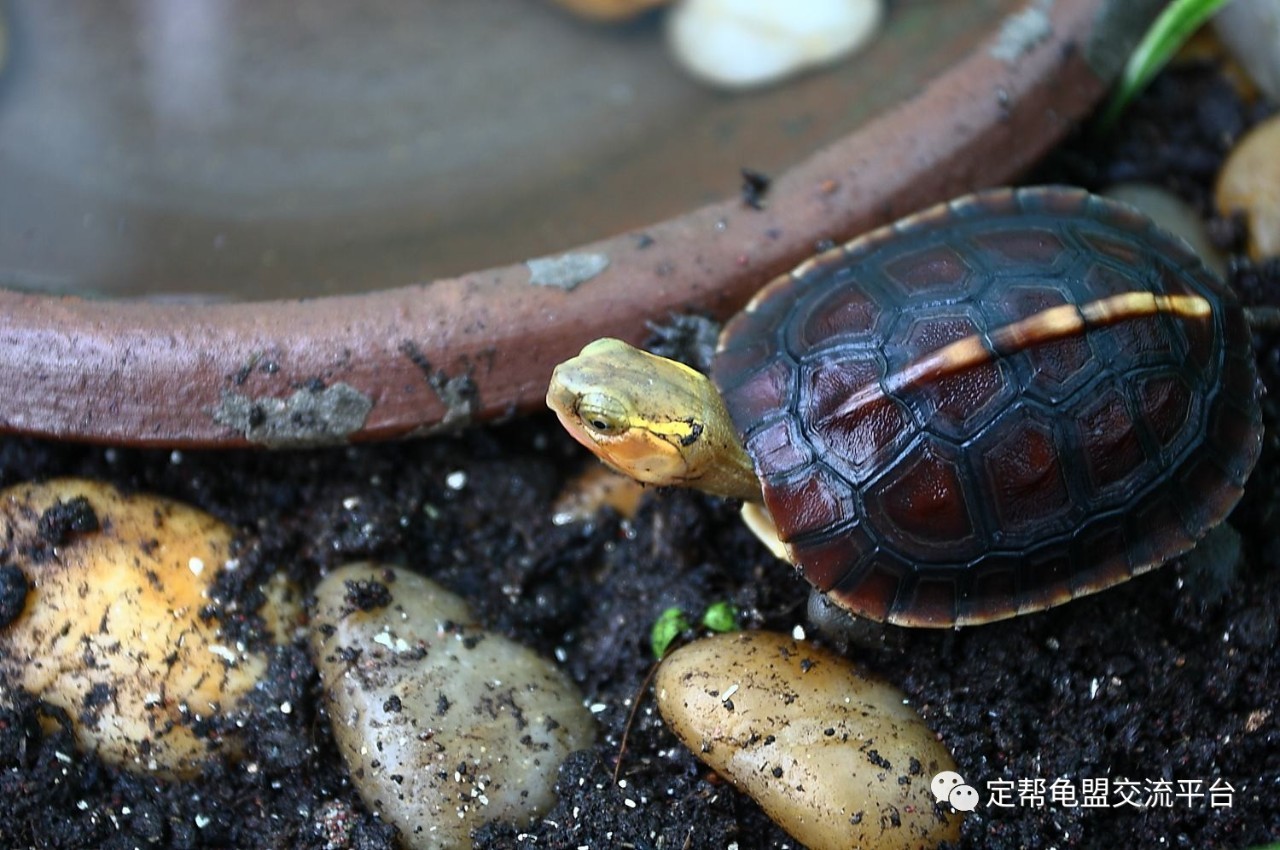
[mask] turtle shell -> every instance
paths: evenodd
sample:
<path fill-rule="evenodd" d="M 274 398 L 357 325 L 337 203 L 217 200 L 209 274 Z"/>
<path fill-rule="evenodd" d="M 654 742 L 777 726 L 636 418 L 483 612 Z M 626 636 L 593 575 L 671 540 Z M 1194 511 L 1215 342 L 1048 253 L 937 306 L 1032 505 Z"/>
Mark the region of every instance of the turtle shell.
<path fill-rule="evenodd" d="M 1234 507 L 1260 452 L 1262 427 L 1250 335 L 1240 304 L 1185 244 L 1126 206 L 1076 190 L 1053 187 L 982 192 L 927 210 L 817 256 L 767 286 L 724 328 L 712 374 L 760 477 L 765 504 L 797 568 L 813 585 L 856 614 L 905 625 L 940 626 L 986 622 L 1044 608 L 1114 585 L 1189 550 Z M 1051 333 L 1015 333 L 1014 323 L 1048 325 L 1047 316 L 1088 314 L 1087 306 L 1128 292 L 1190 297 L 1199 314 L 1153 311 Z M 963 368 L 943 368 L 957 349 L 977 353 Z"/>

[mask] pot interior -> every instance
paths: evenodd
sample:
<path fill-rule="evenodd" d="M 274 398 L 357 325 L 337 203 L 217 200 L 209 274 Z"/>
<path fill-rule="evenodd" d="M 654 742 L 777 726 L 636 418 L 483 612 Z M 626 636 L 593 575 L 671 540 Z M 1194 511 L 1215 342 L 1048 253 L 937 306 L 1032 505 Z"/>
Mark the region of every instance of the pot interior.
<path fill-rule="evenodd" d="M 686 77 L 666 55 L 660 12 L 621 26 L 590 25 L 538 0 L 472 0 L 465 2 L 234 0 L 103 0 L 79 5 L 14 0 L 3 6 L 0 117 L 0 287 L 121 298 L 232 301 L 353 293 L 417 283 L 548 254 L 665 219 L 738 191 L 741 167 L 774 174 L 912 95 L 986 37 L 1018 0 L 892 1 L 882 36 L 855 59 L 767 90 L 740 95 L 715 92 Z"/>

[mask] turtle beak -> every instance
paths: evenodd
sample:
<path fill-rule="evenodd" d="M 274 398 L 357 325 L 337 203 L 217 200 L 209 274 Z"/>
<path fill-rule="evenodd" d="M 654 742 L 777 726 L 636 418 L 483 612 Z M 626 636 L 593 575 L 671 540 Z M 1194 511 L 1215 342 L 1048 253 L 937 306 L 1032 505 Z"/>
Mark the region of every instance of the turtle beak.
<path fill-rule="evenodd" d="M 574 439 L 594 453 L 597 449 L 596 445 L 585 432 L 576 411 L 580 393 L 571 386 L 573 381 L 566 379 L 566 368 L 572 360 L 557 366 L 553 373 L 546 396 L 546 404 L 557 416 L 562 426 Z"/>

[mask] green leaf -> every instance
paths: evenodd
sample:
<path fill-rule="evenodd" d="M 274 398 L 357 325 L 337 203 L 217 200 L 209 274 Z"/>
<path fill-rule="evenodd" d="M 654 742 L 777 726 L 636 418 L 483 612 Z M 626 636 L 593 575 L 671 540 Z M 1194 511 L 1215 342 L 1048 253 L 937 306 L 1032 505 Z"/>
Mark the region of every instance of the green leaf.
<path fill-rule="evenodd" d="M 726 601 L 714 603 L 707 608 L 702 617 L 701 625 L 713 632 L 720 633 L 735 631 L 740 629 L 737 610 L 732 604 Z"/>
<path fill-rule="evenodd" d="M 671 645 L 681 633 L 688 629 L 690 625 L 685 613 L 678 607 L 672 607 L 663 611 L 654 623 L 651 629 L 651 646 L 654 656 L 660 660 L 665 656 Z"/>
<path fill-rule="evenodd" d="M 1121 80 L 1100 121 L 1101 129 L 1108 129 L 1127 105 L 1167 63 L 1188 38 L 1210 17 L 1229 0 L 1172 0 L 1154 22 L 1132 54 L 1124 70 Z"/>

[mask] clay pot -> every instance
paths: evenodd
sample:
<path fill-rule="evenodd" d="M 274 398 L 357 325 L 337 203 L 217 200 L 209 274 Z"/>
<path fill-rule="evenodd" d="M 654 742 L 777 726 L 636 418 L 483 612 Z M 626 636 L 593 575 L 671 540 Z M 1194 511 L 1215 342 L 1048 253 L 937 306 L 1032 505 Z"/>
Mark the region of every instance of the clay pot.
<path fill-rule="evenodd" d="M 766 281 L 802 260 L 823 240 L 841 240 L 942 198 L 1013 179 L 1078 122 L 1100 96 L 1160 3 L 1105 0 L 1032 0 L 938 14 L 933 4 L 895 4 L 884 38 L 850 65 L 811 76 L 777 90 L 741 98 L 705 92 L 663 67 L 679 108 L 637 132 L 645 142 L 586 175 L 573 171 L 580 134 L 601 131 L 623 138 L 645 103 L 634 99 L 596 119 L 557 130 L 569 153 L 545 162 L 530 152 L 530 182 L 514 200 L 496 195 L 492 207 L 433 230 L 431 213 L 405 206 L 393 173 L 372 172 L 376 191 L 358 195 L 344 234 L 381 226 L 413 249 L 383 258 L 386 239 L 344 252 L 340 239 L 320 227 L 310 256 L 322 265 L 290 271 L 281 289 L 273 289 L 267 255 L 225 303 L 62 296 L 40 292 L 0 291 L 0 429 L 59 438 L 164 446 L 310 445 L 403 437 L 538 408 L 553 366 L 596 336 L 640 341 L 647 321 L 686 311 L 728 316 Z M 552 24 L 573 38 L 599 39 L 597 63 L 639 49 L 655 21 L 621 32 L 589 27 L 552 12 L 534 38 L 493 42 L 493 51 L 537 50 L 575 67 L 584 61 L 546 44 Z M 286 15 L 295 5 L 282 2 L 237 5 L 232 14 L 279 15 L 284 22 L 271 49 L 311 57 L 333 47 L 316 33 L 343 4 L 314 4 L 308 16 Z M 196 238 L 170 215 L 145 235 L 157 261 L 137 264 L 149 292 L 190 293 L 199 276 L 165 266 L 164 258 Z M 40 69 L 39 38 L 22 50 L 24 33 L 40 35 L 40 3 L 12 3 L 12 51 L 0 91 L 0 114 Z M 122 0 L 94 5 L 72 37 L 131 27 L 161 44 L 173 33 L 141 15 L 144 4 Z M 338 23 L 356 33 L 371 20 L 386 28 L 387 50 L 393 51 L 417 5 L 383 0 Z M 773 172 L 763 209 L 754 209 L 735 193 L 742 165 Z M 230 244 L 278 225 L 266 215 L 237 220 Z M 474 191 L 488 192 L 481 179 L 511 158 L 498 153 L 479 164 Z M 72 186 L 98 185 L 101 170 L 60 175 Z M 325 173 L 316 185 L 341 198 L 342 176 Z M 252 30 L 233 45 L 248 52 L 268 30 Z M 0 253 L 0 280 L 22 281 Z M 209 47 L 176 39 L 177 56 Z M 266 196 L 271 203 L 297 201 L 283 189 Z M 180 127 L 143 127 L 148 139 Z M 676 192 L 655 178 L 674 170 Z M 88 281 L 72 289 L 120 291 Z M 460 10 L 489 9 L 491 4 L 457 4 Z M 127 70 L 139 57 L 118 58 Z"/>

